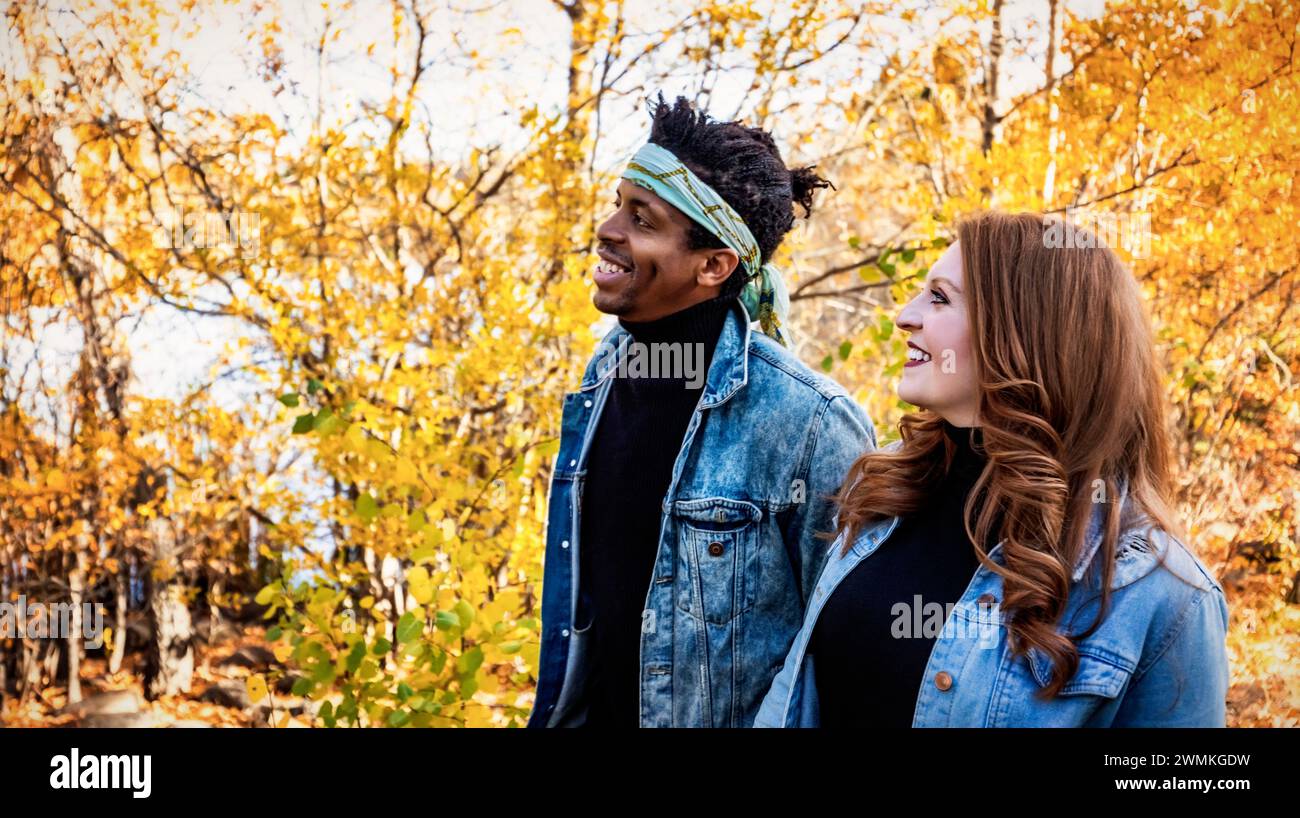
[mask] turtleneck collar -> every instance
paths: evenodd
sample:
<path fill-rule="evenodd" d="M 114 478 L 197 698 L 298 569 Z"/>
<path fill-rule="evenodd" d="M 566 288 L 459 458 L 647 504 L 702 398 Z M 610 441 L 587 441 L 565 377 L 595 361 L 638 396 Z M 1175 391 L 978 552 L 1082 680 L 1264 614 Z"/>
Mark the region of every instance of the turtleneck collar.
<path fill-rule="evenodd" d="M 945 420 L 941 423 L 947 439 L 955 446 L 955 454 L 949 474 L 955 477 L 959 476 L 971 483 L 977 478 L 988 459 L 982 450 L 983 438 L 981 427 L 957 427 Z M 981 450 L 977 452 L 972 446 L 971 439 Z"/>
<path fill-rule="evenodd" d="M 631 334 L 635 341 L 643 343 L 658 343 L 669 342 L 706 344 L 710 352 L 717 341 L 728 308 L 736 299 L 731 296 L 719 296 L 651 321 L 636 322 L 619 319 L 620 325 Z"/>

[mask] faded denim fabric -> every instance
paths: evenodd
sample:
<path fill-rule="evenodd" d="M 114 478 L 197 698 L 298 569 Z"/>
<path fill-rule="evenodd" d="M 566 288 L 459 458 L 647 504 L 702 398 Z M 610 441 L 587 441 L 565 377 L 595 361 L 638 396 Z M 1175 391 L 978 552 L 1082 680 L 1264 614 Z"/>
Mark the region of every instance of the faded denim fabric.
<path fill-rule="evenodd" d="M 1225 642 L 1229 613 L 1222 587 L 1181 541 L 1149 525 L 1122 489 L 1119 501 L 1123 506 L 1109 612 L 1097 630 L 1078 644 L 1080 659 L 1077 671 L 1057 697 L 1045 702 L 1032 695 L 1051 681 L 1051 662 L 1036 649 L 1014 659 L 1008 649 L 1006 623 L 998 603 L 1002 598 L 1002 578 L 980 565 L 936 640 L 918 691 L 912 727 L 1140 727 L 1223 726 L 1229 674 Z M 756 717 L 755 727 L 819 727 L 814 657 L 806 651 L 824 602 L 853 567 L 876 551 L 900 521 L 896 516 L 865 527 L 842 559 L 838 539 L 819 579 L 803 625 Z M 1089 569 L 1099 549 L 1106 505 L 1096 504 L 1090 523 L 1087 544 L 1074 568 L 1067 606 L 1058 629 L 1063 633 L 1080 633 L 1092 623 L 1099 607 L 1100 571 Z M 989 554 L 994 563 L 1004 565 L 1001 542 Z"/>
<path fill-rule="evenodd" d="M 699 402 L 689 422 L 662 505 L 660 540 L 652 576 L 647 576 L 640 650 L 640 726 L 749 727 L 803 620 L 804 608 L 826 556 L 826 539 L 816 536 L 832 530 L 833 507 L 830 501 L 855 458 L 876 446 L 870 419 L 837 383 L 813 372 L 772 339 L 750 330 L 749 316 L 737 301 L 724 321 Z M 581 725 L 587 631 L 574 631 L 573 622 L 590 622 L 578 575 L 580 512 L 588 448 L 610 386 L 611 360 L 597 355 L 587 368 L 580 390 L 564 398 L 561 440 L 550 489 L 542 597 L 542 639 L 538 687 L 529 727 Z M 601 344 L 618 348 L 629 334 L 617 325 Z"/>

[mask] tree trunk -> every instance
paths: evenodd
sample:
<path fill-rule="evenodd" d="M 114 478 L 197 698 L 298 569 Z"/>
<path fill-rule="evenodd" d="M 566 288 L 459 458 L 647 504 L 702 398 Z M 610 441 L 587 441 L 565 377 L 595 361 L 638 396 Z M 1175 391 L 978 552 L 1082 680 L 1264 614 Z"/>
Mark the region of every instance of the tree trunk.
<path fill-rule="evenodd" d="M 127 615 L 129 606 L 129 568 L 124 564 L 115 577 L 115 605 L 113 635 L 113 644 L 108 667 L 110 673 L 114 674 L 120 671 L 126 648 Z"/>
<path fill-rule="evenodd" d="M 65 634 L 68 657 L 67 704 L 74 704 L 83 700 L 80 682 L 80 670 L 84 621 L 82 607 L 84 596 L 87 559 L 83 543 L 78 543 L 72 569 L 69 574 L 69 585 L 71 609 L 69 632 Z"/>
<path fill-rule="evenodd" d="M 156 520 L 153 526 L 155 555 L 154 567 L 146 573 L 146 591 L 151 635 L 145 671 L 145 696 L 152 701 L 164 696 L 190 692 L 194 667 L 193 636 L 190 614 L 184 602 L 183 589 L 179 581 L 177 539 L 171 526 L 166 520 Z"/>

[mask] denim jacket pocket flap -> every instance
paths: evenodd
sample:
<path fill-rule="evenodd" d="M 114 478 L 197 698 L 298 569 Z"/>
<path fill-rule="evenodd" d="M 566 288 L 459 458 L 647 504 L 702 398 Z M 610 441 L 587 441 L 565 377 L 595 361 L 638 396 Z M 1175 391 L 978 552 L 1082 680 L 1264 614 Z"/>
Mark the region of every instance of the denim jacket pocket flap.
<path fill-rule="evenodd" d="M 671 513 L 691 527 L 702 530 L 724 531 L 739 528 L 753 522 L 758 522 L 763 517 L 760 507 L 746 501 L 717 497 L 691 500 L 678 500 L 672 504 Z"/>
<path fill-rule="evenodd" d="M 755 546 L 758 536 L 756 522 L 762 518 L 760 507 L 746 501 L 715 497 L 698 500 L 677 501 L 672 506 L 672 513 L 678 526 L 677 573 L 679 580 L 673 584 L 677 607 L 691 615 L 708 623 L 725 625 L 751 608 L 756 591 L 754 584 Z"/>
<path fill-rule="evenodd" d="M 1133 671 L 1133 666 L 1121 657 L 1104 650 L 1082 646 L 1079 650 L 1079 663 L 1075 673 L 1064 686 L 1058 695 L 1064 696 L 1079 695 L 1091 695 L 1113 698 L 1120 694 L 1128 683 Z M 1051 682 L 1053 667 L 1050 659 L 1034 647 L 1029 653 L 1029 664 L 1035 680 L 1040 687 L 1044 687 Z"/>

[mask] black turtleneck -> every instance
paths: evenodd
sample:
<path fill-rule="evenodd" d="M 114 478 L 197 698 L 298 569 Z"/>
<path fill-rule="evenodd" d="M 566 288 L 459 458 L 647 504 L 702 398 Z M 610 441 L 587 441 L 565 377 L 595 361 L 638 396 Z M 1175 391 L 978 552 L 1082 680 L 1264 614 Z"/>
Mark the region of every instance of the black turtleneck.
<path fill-rule="evenodd" d="M 821 726 L 831 727 L 911 727 L 919 687 L 936 637 L 924 626 L 917 632 L 917 595 L 922 626 L 930 617 L 929 603 L 942 605 L 941 623 L 951 605 L 960 600 L 980 564 L 963 526 L 963 504 L 986 463 L 984 456 L 970 447 L 972 433 L 980 445 L 979 429 L 955 427 L 944 421 L 944 431 L 957 449 L 951 467 L 925 501 L 924 507 L 903 519 L 876 552 L 856 565 L 830 595 L 819 615 L 808 650 L 814 658 Z M 902 602 L 913 627 L 903 631 L 895 605 Z M 986 547 L 993 547 L 996 525 Z"/>
<path fill-rule="evenodd" d="M 650 322 L 619 321 L 637 344 L 669 343 L 689 346 L 700 370 L 677 377 L 634 377 L 631 368 L 623 376 L 616 370 L 592 440 L 580 502 L 580 546 L 578 630 L 589 626 L 589 671 L 586 677 L 587 727 L 638 727 L 639 721 L 640 645 L 643 610 L 657 553 L 661 524 L 661 508 L 687 425 L 702 393 L 704 381 L 732 297 L 718 297 Z"/>

